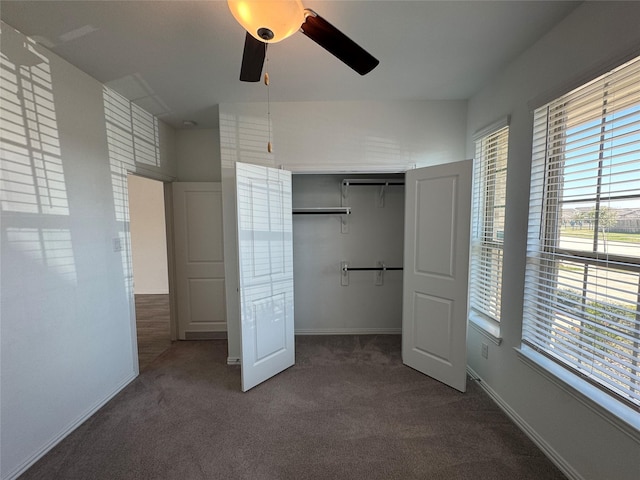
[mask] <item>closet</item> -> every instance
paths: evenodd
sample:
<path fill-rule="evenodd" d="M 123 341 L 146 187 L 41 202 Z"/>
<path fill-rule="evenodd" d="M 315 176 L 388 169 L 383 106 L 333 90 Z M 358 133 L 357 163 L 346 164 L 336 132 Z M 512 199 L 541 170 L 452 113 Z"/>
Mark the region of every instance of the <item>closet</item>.
<path fill-rule="evenodd" d="M 402 281 L 404 222 L 404 174 L 365 175 L 351 174 L 294 174 L 292 178 L 293 246 L 295 334 L 401 334 L 402 312 Z"/>
<path fill-rule="evenodd" d="M 237 238 L 226 243 L 225 259 L 228 251 L 238 269 L 228 268 L 226 280 L 232 282 L 238 273 L 238 289 L 226 288 L 229 310 L 238 306 L 242 390 L 246 391 L 293 365 L 295 361 L 294 333 L 305 334 L 402 333 L 402 357 L 406 364 L 464 392 L 466 383 L 466 315 L 471 197 L 471 160 L 407 170 L 402 183 L 402 174 L 389 178 L 378 176 L 296 175 L 294 182 L 290 171 L 243 163 L 235 163 L 235 217 L 227 216 L 237 227 Z"/>

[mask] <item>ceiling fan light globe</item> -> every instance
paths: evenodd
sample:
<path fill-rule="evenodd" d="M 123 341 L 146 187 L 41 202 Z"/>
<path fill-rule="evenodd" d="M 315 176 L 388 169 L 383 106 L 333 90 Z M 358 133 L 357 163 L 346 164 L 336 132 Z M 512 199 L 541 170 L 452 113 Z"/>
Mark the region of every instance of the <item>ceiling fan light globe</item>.
<path fill-rule="evenodd" d="M 276 43 L 290 36 L 299 30 L 305 19 L 304 8 L 300 0 L 228 0 L 229 9 L 234 17 L 246 31 L 261 42 L 270 43 Z M 265 29 L 273 33 L 273 38 L 265 38 L 264 33 Z M 263 32 L 262 37 L 259 32 Z"/>

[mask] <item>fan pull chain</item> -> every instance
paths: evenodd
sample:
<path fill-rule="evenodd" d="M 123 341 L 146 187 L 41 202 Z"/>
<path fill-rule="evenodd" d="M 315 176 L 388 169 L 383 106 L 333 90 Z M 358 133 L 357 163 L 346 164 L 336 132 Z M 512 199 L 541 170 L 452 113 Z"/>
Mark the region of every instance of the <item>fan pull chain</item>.
<path fill-rule="evenodd" d="M 265 86 L 266 84 L 267 90 L 267 109 L 268 131 L 268 135 L 267 152 L 272 153 L 271 131 L 270 104 L 269 74 L 268 73 L 267 68 L 265 68 L 264 81 Z M 266 66 L 268 66 L 269 59 L 267 54 L 266 59 Z"/>

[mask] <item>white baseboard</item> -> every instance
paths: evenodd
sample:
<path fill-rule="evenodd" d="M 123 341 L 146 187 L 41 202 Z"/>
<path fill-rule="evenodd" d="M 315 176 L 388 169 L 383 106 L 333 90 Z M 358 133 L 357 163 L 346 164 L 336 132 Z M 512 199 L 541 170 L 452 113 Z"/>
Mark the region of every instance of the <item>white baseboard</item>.
<path fill-rule="evenodd" d="M 101 408 L 130 383 L 138 376 L 138 373 L 133 373 L 122 382 L 110 393 L 103 399 L 97 402 L 84 413 L 64 429 L 35 453 L 1 480 L 15 480 L 59 443 Z"/>
<path fill-rule="evenodd" d="M 240 357 L 228 357 L 227 360 L 227 365 L 241 365 L 241 361 Z"/>
<path fill-rule="evenodd" d="M 557 452 L 514 410 L 469 366 L 467 366 L 467 371 L 471 377 L 477 380 L 478 384 L 505 413 L 542 451 L 562 472 L 566 476 L 572 480 L 584 480 L 582 476 Z"/>
<path fill-rule="evenodd" d="M 338 328 L 334 329 L 295 329 L 295 335 L 363 335 L 402 334 L 402 328 Z"/>

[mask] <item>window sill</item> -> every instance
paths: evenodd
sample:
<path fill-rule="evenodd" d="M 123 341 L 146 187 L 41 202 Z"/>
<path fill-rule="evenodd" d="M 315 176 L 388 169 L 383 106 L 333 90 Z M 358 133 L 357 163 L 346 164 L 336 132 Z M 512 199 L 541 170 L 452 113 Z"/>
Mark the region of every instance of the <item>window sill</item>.
<path fill-rule="evenodd" d="M 480 314 L 474 311 L 470 311 L 468 319 L 469 321 L 469 325 L 475 329 L 478 332 L 497 345 L 502 344 L 502 339 L 500 336 L 500 327 L 499 323 Z"/>
<path fill-rule="evenodd" d="M 640 442 L 640 414 L 589 383 L 581 379 L 569 371 L 527 346 L 524 345 L 515 349 L 521 361 L 569 394 L 577 400 L 637 442 Z"/>

